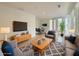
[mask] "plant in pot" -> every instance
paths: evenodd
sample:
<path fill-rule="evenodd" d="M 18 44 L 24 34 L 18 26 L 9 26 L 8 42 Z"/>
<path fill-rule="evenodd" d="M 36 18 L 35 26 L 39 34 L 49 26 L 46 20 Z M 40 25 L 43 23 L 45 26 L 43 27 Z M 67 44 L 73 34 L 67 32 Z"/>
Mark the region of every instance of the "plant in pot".
<path fill-rule="evenodd" d="M 63 36 L 63 31 L 64 33 L 65 24 L 63 20 L 60 24 L 60 26 L 61 36 Z"/>

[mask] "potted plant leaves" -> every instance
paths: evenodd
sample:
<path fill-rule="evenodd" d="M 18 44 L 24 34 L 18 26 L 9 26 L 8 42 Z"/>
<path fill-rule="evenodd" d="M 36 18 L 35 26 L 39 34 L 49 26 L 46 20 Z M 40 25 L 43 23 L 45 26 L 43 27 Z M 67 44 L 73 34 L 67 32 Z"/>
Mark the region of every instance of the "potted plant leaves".
<path fill-rule="evenodd" d="M 61 36 L 63 36 L 65 25 L 64 21 L 62 19 L 62 23 L 61 21 L 60 26 Z"/>

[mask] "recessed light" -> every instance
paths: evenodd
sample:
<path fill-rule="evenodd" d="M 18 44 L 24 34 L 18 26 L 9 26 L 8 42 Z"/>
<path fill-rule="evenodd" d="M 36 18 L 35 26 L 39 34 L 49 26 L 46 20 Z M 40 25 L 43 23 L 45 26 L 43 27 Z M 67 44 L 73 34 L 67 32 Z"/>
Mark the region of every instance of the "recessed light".
<path fill-rule="evenodd" d="M 61 5 L 57 5 L 59 9 L 61 6 Z"/>

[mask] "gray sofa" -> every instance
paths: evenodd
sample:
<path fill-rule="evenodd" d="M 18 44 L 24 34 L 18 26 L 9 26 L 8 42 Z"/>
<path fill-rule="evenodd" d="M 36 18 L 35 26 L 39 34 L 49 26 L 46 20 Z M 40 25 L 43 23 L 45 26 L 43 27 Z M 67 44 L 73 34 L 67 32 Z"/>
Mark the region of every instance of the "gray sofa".
<path fill-rule="evenodd" d="M 75 40 L 75 43 L 73 45 L 72 43 L 68 41 L 68 37 L 65 37 L 65 44 L 66 56 L 73 56 L 76 51 L 76 50 L 79 46 L 79 37 L 77 36 Z M 77 53 L 78 53 L 78 52 L 77 51 Z"/>

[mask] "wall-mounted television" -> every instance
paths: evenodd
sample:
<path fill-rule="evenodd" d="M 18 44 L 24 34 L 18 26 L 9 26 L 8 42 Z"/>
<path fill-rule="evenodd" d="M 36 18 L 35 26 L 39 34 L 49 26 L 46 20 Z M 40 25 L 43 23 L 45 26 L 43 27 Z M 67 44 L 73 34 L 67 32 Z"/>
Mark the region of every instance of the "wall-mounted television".
<path fill-rule="evenodd" d="M 22 31 L 26 31 L 27 29 L 27 22 L 15 21 L 13 21 L 13 32 Z"/>
<path fill-rule="evenodd" d="M 42 26 L 47 26 L 46 22 L 45 24 L 42 24 Z"/>

